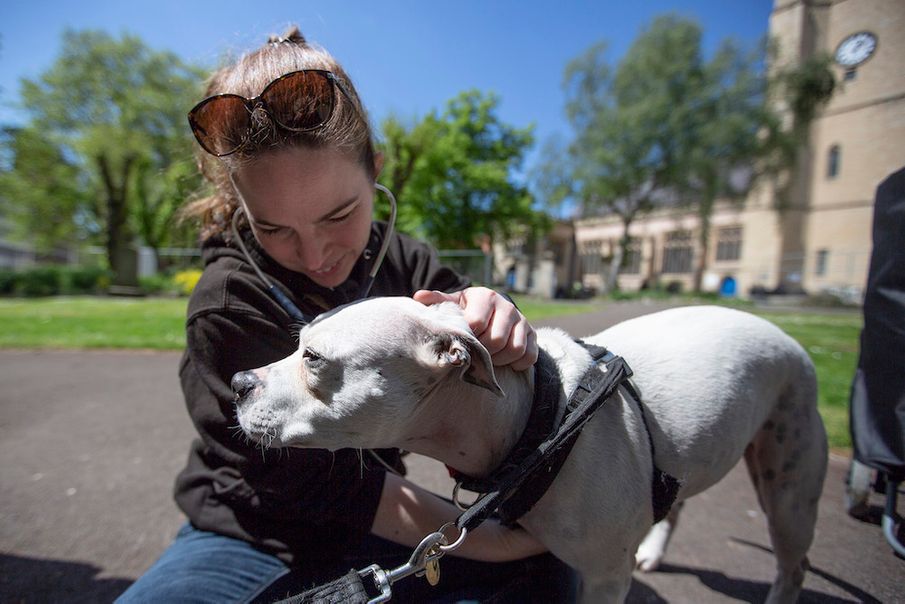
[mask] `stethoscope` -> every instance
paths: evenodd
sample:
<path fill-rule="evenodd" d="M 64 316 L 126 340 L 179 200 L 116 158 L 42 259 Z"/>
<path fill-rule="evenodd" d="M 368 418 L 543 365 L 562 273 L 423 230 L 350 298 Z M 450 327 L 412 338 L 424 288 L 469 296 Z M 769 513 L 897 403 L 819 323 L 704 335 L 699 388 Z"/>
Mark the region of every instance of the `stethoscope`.
<path fill-rule="evenodd" d="M 307 326 L 314 318 L 306 316 L 263 272 L 253 259 L 239 234 L 238 225 L 240 214 L 244 214 L 244 199 L 233 215 L 231 222 L 231 229 L 233 237 L 248 262 L 265 285 L 271 295 L 296 323 Z M 393 235 L 397 210 L 397 203 L 394 195 L 389 189 L 378 183 L 374 183 L 375 189 L 383 192 L 390 201 L 391 211 L 383 241 L 372 268 L 359 292 L 358 299 L 363 299 L 367 297 L 373 284 L 377 273 L 382 264 Z M 398 471 L 381 458 L 374 450 L 366 450 L 379 464 L 392 473 L 399 475 Z M 234 190 L 241 200 L 241 194 L 233 181 Z"/>
<path fill-rule="evenodd" d="M 270 294 L 278 303 L 298 324 L 309 324 L 314 319 L 305 315 L 262 271 L 252 257 L 239 234 L 238 223 L 241 214 L 245 213 L 244 200 L 233 214 L 231 224 L 231 229 L 234 240 L 258 276 L 266 286 Z M 397 208 L 396 198 L 388 188 L 376 182 L 373 187 L 385 194 L 390 201 L 391 211 L 383 241 L 373 265 L 359 292 L 358 299 L 363 299 L 367 297 L 372 287 L 377 273 L 382 264 L 393 235 L 396 218 Z M 236 192 L 241 197 L 237 187 L 233 186 Z"/>

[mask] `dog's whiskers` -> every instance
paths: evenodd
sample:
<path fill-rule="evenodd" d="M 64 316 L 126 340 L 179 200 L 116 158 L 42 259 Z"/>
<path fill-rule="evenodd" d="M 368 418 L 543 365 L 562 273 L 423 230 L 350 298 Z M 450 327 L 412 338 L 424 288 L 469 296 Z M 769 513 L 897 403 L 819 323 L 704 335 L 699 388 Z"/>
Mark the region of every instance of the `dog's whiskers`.
<path fill-rule="evenodd" d="M 365 467 L 364 461 L 363 452 L 361 448 L 356 449 L 359 458 L 360 466 L 360 479 L 363 479 Z"/>
<path fill-rule="evenodd" d="M 244 438 L 247 444 L 249 441 L 249 439 L 240 425 L 236 424 L 237 425 L 228 426 L 228 430 L 232 433 L 233 438 Z"/>

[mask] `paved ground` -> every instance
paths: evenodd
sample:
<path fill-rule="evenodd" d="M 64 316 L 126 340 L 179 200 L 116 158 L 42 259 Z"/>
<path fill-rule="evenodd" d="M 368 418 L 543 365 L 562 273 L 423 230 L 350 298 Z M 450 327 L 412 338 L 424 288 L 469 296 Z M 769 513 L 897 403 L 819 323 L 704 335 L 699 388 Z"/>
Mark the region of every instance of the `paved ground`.
<path fill-rule="evenodd" d="M 193 431 L 182 403 L 176 376 L 178 353 L 0 351 L 0 567 L 0 602 L 107 602 L 126 588 L 164 549 L 183 520 L 170 497 L 173 476 L 181 469 Z M 773 576 L 773 564 L 765 523 L 743 469 L 739 466 L 716 487 L 688 502 L 663 570 L 637 577 L 629 599 L 634 602 L 746 602 L 763 600 Z M 826 485 L 816 539 L 810 554 L 813 571 L 807 576 L 803 602 L 905 602 L 905 562 L 894 557 L 876 525 L 856 521 L 844 515 L 841 502 L 846 459 L 833 457 Z M 619 304 L 598 313 L 554 321 L 574 335 L 585 335 L 622 319 L 659 309 L 657 305 Z M 448 495 L 448 480 L 440 464 L 414 455 L 409 461 L 412 475 L 419 483 Z"/>

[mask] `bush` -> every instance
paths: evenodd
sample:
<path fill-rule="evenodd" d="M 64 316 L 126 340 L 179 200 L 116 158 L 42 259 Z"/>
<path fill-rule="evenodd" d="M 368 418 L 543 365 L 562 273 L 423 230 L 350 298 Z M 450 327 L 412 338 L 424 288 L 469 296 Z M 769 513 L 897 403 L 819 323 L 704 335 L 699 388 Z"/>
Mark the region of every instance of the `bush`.
<path fill-rule="evenodd" d="M 15 295 L 30 297 L 50 296 L 64 294 L 82 294 L 97 293 L 105 289 L 110 280 L 108 271 L 95 267 L 46 266 L 30 268 L 20 271 L 0 271 L 0 295 L 8 296 Z"/>
<path fill-rule="evenodd" d="M 147 295 L 160 295 L 171 294 L 171 288 L 172 284 L 170 278 L 162 274 L 155 274 L 155 275 L 139 278 L 139 286 L 143 293 Z"/>
<path fill-rule="evenodd" d="M 52 296 L 60 293 L 61 289 L 61 274 L 59 268 L 50 266 L 34 268 L 23 272 L 18 275 L 18 282 L 16 288 L 16 293 L 28 297 Z"/>
<path fill-rule="evenodd" d="M 64 289 L 64 293 L 79 294 L 99 293 L 101 291 L 105 290 L 111 281 L 111 277 L 108 271 L 99 267 L 76 267 L 63 269 L 63 273 L 68 273 L 68 286 Z"/>
<path fill-rule="evenodd" d="M 682 293 L 683 289 L 683 283 L 680 281 L 671 281 L 666 284 L 665 289 L 666 292 L 672 294 L 677 294 Z"/>
<path fill-rule="evenodd" d="M 0 295 L 5 296 L 9 296 L 14 294 L 17 281 L 17 275 L 14 271 L 3 269 L 5 270 L 0 270 Z"/>
<path fill-rule="evenodd" d="M 177 272 L 174 276 L 172 280 L 177 289 L 178 292 L 183 295 L 190 295 L 197 284 L 202 274 L 201 269 L 188 269 Z"/>

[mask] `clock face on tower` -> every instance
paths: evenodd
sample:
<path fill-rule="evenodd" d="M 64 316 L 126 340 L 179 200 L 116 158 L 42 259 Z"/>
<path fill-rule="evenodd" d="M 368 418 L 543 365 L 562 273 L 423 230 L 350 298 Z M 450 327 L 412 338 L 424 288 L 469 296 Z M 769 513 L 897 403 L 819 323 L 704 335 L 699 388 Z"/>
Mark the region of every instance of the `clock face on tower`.
<path fill-rule="evenodd" d="M 842 66 L 848 68 L 852 68 L 866 61 L 875 51 L 877 44 L 877 39 L 875 35 L 869 32 L 860 32 L 847 36 L 839 45 L 835 53 L 835 60 Z"/>

